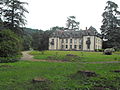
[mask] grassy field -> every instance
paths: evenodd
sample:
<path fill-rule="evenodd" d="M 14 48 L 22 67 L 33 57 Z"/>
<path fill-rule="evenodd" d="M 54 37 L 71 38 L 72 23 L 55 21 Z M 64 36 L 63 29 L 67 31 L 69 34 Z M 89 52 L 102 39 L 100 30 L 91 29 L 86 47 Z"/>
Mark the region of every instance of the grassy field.
<path fill-rule="evenodd" d="M 119 90 L 120 88 L 120 74 L 118 73 L 112 72 L 110 71 L 116 70 L 120 70 L 120 63 L 114 64 L 82 64 L 74 62 L 65 63 L 49 62 L 42 62 L 24 61 L 18 61 L 20 62 L 12 63 L 6 63 L 0 64 L 0 90 L 100 90 L 95 88 L 105 88 L 102 90 Z M 80 70 L 86 70 L 93 71 L 98 75 L 95 77 L 89 77 L 83 76 L 76 72 Z M 45 78 L 51 82 L 39 83 L 34 83 L 33 84 L 32 79 L 36 77 L 43 78 Z"/>
<path fill-rule="evenodd" d="M 112 63 L 108 64 L 106 63 L 102 64 L 98 63 L 94 64 L 87 63 L 69 62 L 44 62 L 24 61 L 18 61 L 20 62 L 10 63 L 0 63 L 0 90 L 120 90 L 120 73 L 118 72 L 112 72 L 115 70 L 120 70 L 120 63 Z M 61 56 L 65 54 L 73 54 L 82 56 L 85 57 L 81 59 L 88 61 L 91 60 L 90 62 L 95 61 L 95 59 L 97 59 L 96 62 L 97 61 L 101 60 L 96 58 L 99 58 L 97 57 L 102 58 L 102 53 L 88 52 L 83 52 L 83 56 L 81 52 L 65 52 L 61 51 L 57 53 L 61 54 Z M 48 56 L 52 54 L 53 55 L 57 54 L 56 53 L 55 51 L 49 52 L 51 51 L 47 51 L 43 53 L 45 54 L 41 54 L 41 52 L 31 52 L 31 54 L 33 54 L 40 58 L 40 56 L 44 56 L 40 59 L 47 59 L 46 56 L 48 53 Z M 79 71 L 91 71 L 96 73 L 96 76 L 93 76 L 89 77 L 80 73 L 77 72 Z M 115 60 L 114 59 L 115 57 L 119 59 L 119 55 L 113 55 L 111 56 L 104 56 L 104 61 L 105 61 L 107 57 L 112 60 L 108 60 L 109 61 Z M 44 82 L 33 82 L 34 77 L 35 78 L 43 78 L 48 80 Z M 88 56 L 86 55 L 89 55 L 91 59 L 94 55 L 94 60 L 90 59 L 87 60 Z"/>
<path fill-rule="evenodd" d="M 46 51 L 42 52 L 36 51 L 32 51 L 30 54 L 34 55 L 34 58 L 37 59 L 47 59 L 51 60 L 49 59 L 58 60 L 66 60 L 70 61 L 85 62 L 93 62 L 108 61 L 120 61 L 120 56 L 119 52 L 112 53 L 114 54 L 112 55 L 103 55 L 103 52 L 87 52 L 73 51 Z M 70 54 L 75 55 L 78 57 L 73 57 L 75 56 L 71 57 L 68 57 L 65 55 Z M 53 58 L 50 58 L 51 57 Z"/>

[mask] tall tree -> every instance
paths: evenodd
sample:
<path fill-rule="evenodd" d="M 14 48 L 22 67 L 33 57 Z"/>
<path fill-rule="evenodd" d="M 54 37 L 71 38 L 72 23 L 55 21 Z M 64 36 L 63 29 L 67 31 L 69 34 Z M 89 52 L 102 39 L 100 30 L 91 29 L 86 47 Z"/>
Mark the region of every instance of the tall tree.
<path fill-rule="evenodd" d="M 1 0 L 0 3 L 0 26 L 2 23 L 2 12 L 3 4 L 3 0 Z"/>
<path fill-rule="evenodd" d="M 104 10 L 103 15 L 102 13 L 103 19 L 102 21 L 103 25 L 101 27 L 102 38 L 106 40 L 107 40 L 107 44 L 105 44 L 110 46 L 108 47 L 116 47 L 120 46 L 120 42 L 117 42 L 117 39 L 120 39 L 118 36 L 119 36 L 120 32 L 119 33 L 120 22 L 118 21 L 120 21 L 118 17 L 120 14 L 120 12 L 116 9 L 118 9 L 118 5 L 115 3 L 111 1 L 107 1 L 107 5 Z"/>
<path fill-rule="evenodd" d="M 75 30 L 79 30 L 79 25 L 80 23 L 75 20 L 77 18 L 74 16 L 70 16 L 67 18 L 67 22 L 66 26 L 67 24 L 67 29 Z"/>
<path fill-rule="evenodd" d="M 56 26 L 49 29 L 52 31 L 61 30 L 63 30 L 66 28 L 62 27 Z"/>
<path fill-rule="evenodd" d="M 15 31 L 16 32 L 15 30 L 20 30 L 20 27 L 24 26 L 26 24 L 25 15 L 24 16 L 25 11 L 27 14 L 28 12 L 24 6 L 24 5 L 29 3 L 24 2 L 19 1 L 21 0 L 4 0 L 4 4 L 5 4 L 3 8 L 3 12 L 2 13 L 3 17 L 4 25 L 10 29 Z"/>

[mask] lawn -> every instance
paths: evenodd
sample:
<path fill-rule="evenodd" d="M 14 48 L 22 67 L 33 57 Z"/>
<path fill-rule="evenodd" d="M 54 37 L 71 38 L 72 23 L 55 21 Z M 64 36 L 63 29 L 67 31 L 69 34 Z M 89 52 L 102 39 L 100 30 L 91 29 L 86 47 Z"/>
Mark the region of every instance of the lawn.
<path fill-rule="evenodd" d="M 119 52 L 112 53 L 114 54 L 112 55 L 104 55 L 103 52 L 88 52 L 74 51 L 46 51 L 42 52 L 36 51 L 32 51 L 30 54 L 34 55 L 34 58 L 37 59 L 47 59 L 51 60 L 49 59 L 58 60 L 66 60 L 67 59 L 69 61 L 85 62 L 93 62 L 108 61 L 120 61 L 120 56 Z M 70 54 L 78 56 L 79 57 L 66 57 L 66 55 L 67 55 Z"/>
<path fill-rule="evenodd" d="M 79 58 L 76 58 L 76 59 L 70 62 L 49 62 L 29 61 L 20 61 L 13 63 L 0 63 L 0 90 L 120 90 L 120 72 L 113 72 L 113 71 L 118 70 L 120 71 L 120 63 L 96 63 L 97 64 L 89 63 L 79 63 L 75 61 Z M 98 52 L 88 52 L 68 51 L 48 51 L 42 52 L 35 51 L 31 52 L 31 54 L 36 56 L 33 58 L 44 59 L 49 59 L 46 57 L 51 56 L 56 56 L 58 60 L 64 58 L 66 54 L 69 54 L 78 56 L 81 58 L 77 61 L 87 62 L 100 61 L 110 61 L 119 60 L 119 53 L 111 55 L 103 55 L 102 53 Z M 87 76 L 81 73 L 77 73 L 81 71 L 88 71 L 93 72 L 97 75 L 93 76 Z M 33 82 L 34 77 L 35 78 L 42 79 L 47 80 L 43 82 Z"/>
<path fill-rule="evenodd" d="M 58 63 L 56 62 L 42 62 L 24 61 L 18 61 L 20 62 L 12 63 L 4 63 L 0 64 L 0 90 L 98 90 L 95 88 L 103 88 L 107 90 L 119 90 L 120 88 L 120 74 L 118 73 L 112 72 L 110 71 L 116 70 L 120 70 L 120 63 L 114 64 L 84 64 L 73 62 Z M 86 70 L 93 71 L 98 75 L 94 77 L 93 77 L 81 76 L 83 75 L 77 74 L 78 73 L 76 72 L 81 70 Z M 33 84 L 32 79 L 36 77 L 43 78 L 44 78 L 50 81 L 48 82 L 40 83 L 34 83 Z"/>

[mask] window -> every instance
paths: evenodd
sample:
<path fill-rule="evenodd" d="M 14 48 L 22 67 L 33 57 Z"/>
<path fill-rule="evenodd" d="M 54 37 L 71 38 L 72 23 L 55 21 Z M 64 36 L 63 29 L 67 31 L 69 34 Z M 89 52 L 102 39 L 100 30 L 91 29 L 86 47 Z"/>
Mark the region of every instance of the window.
<path fill-rule="evenodd" d="M 77 43 L 77 39 L 76 40 L 75 38 L 74 43 Z"/>
<path fill-rule="evenodd" d="M 64 39 L 62 39 L 62 43 L 64 43 Z"/>
<path fill-rule="evenodd" d="M 54 39 L 52 39 L 53 44 L 54 43 Z"/>
<path fill-rule="evenodd" d="M 54 45 L 54 39 L 52 39 L 50 43 L 52 45 Z"/>
<path fill-rule="evenodd" d="M 72 43 L 72 39 L 70 39 L 70 43 Z"/>
<path fill-rule="evenodd" d="M 82 42 L 82 40 L 80 38 L 79 41 L 80 45 Z"/>
<path fill-rule="evenodd" d="M 83 48 L 81 47 L 83 46 L 79 45 L 79 49 Z"/>
<path fill-rule="evenodd" d="M 70 49 L 72 49 L 72 45 L 70 45 Z"/>
<path fill-rule="evenodd" d="M 68 45 L 66 45 L 66 48 L 68 48 Z"/>
<path fill-rule="evenodd" d="M 77 45 L 74 45 L 75 50 L 77 47 Z"/>
<path fill-rule="evenodd" d="M 61 46 L 63 50 L 64 46 L 64 45 Z"/>
<path fill-rule="evenodd" d="M 66 39 L 66 43 L 68 43 L 68 39 Z"/>

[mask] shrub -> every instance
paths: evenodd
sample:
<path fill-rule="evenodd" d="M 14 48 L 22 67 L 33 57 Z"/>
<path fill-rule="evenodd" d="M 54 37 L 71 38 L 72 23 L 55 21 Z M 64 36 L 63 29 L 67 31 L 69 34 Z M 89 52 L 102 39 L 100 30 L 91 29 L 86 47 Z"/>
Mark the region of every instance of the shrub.
<path fill-rule="evenodd" d="M 3 30 L 1 31 L 0 32 L 0 58 L 2 61 L 3 63 L 3 60 L 10 62 L 8 61 L 11 60 L 9 61 L 13 60 L 14 57 L 14 59 L 17 58 L 18 55 L 20 55 L 21 45 L 21 40 L 15 33 L 10 30 Z"/>
<path fill-rule="evenodd" d="M 113 52 L 115 51 L 111 48 L 108 48 L 104 50 L 104 54 L 107 55 L 112 55 L 112 51 Z"/>
<path fill-rule="evenodd" d="M 18 61 L 20 59 L 21 55 L 16 55 L 18 56 L 10 57 L 0 57 L 0 63 L 3 63 L 14 62 Z"/>
<path fill-rule="evenodd" d="M 99 52 L 103 52 L 105 50 L 103 49 L 98 49 Z"/>
<path fill-rule="evenodd" d="M 103 52 L 105 50 L 103 49 L 95 49 L 95 52 Z"/>

